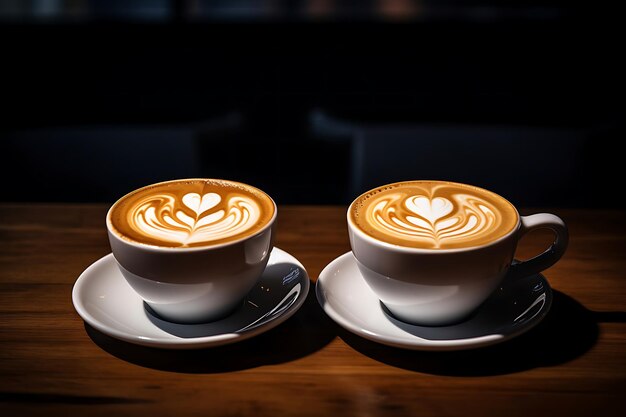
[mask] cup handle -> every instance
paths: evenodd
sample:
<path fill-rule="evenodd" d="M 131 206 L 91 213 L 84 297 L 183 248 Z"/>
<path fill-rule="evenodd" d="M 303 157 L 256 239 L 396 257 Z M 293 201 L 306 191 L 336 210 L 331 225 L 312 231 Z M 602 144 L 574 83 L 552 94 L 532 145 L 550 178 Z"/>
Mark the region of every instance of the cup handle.
<path fill-rule="evenodd" d="M 519 262 L 512 264 L 509 272 L 513 278 L 520 278 L 541 272 L 556 263 L 563 255 L 567 247 L 569 239 L 568 229 L 562 219 L 555 215 L 547 213 L 540 213 L 528 216 L 521 216 L 521 226 L 519 238 L 533 230 L 545 228 L 552 230 L 555 235 L 555 239 L 551 246 L 542 253 L 528 260 Z"/>

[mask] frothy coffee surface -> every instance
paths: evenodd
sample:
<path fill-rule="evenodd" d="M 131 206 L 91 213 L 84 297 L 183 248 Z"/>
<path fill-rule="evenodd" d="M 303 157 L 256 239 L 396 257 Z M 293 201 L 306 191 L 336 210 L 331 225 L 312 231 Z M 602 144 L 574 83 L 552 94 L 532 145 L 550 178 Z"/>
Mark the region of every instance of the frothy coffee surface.
<path fill-rule="evenodd" d="M 497 239 L 509 233 L 518 225 L 518 215 L 514 206 L 505 199 L 490 191 L 464 184 L 439 181 L 411 181 L 386 185 L 370 191 L 358 197 L 350 207 L 349 214 L 352 221 L 360 230 L 377 239 L 393 244 L 410 247 L 428 249 L 448 249 L 481 246 Z"/>
<path fill-rule="evenodd" d="M 272 200 L 263 192 L 253 187 L 236 182 L 217 180 L 192 179 L 166 182 L 144 187 L 125 196 L 112 206 L 109 219 L 113 230 L 124 239 L 146 244 L 169 247 L 195 247 L 229 242 L 254 234 L 267 225 L 274 215 L 275 208 Z"/>

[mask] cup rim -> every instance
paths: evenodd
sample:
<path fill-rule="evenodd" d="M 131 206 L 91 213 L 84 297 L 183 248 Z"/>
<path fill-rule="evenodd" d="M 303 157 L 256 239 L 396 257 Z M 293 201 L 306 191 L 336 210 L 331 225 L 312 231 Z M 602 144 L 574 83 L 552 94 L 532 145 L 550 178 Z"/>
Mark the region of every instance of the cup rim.
<path fill-rule="evenodd" d="M 107 231 L 119 241 L 137 248 L 149 250 L 154 250 L 158 252 L 169 252 L 173 253 L 192 252 L 222 248 L 234 245 L 255 237 L 263 233 L 273 225 L 277 217 L 278 210 L 277 205 L 270 195 L 262 190 L 251 185 L 236 181 L 223 179 L 211 178 L 183 178 L 154 183 L 132 190 L 116 200 L 107 211 L 106 220 Z M 204 181 L 217 181 L 234 184 L 237 184 L 252 188 L 269 198 L 273 205 L 273 215 L 263 227 L 254 234 L 242 237 L 232 241 L 215 244 L 209 244 L 200 246 L 188 247 L 172 247 L 162 246 L 140 242 L 124 237 L 122 233 L 117 231 L 112 224 L 111 215 L 114 207 L 121 201 L 133 193 L 138 192 L 146 188 L 169 183 L 185 181 L 195 181 L 193 180 Z"/>
<path fill-rule="evenodd" d="M 385 248 L 407 253 L 426 254 L 444 254 L 466 252 L 482 249 L 498 244 L 502 241 L 507 239 L 520 230 L 521 224 L 521 216 L 518 210 L 509 200 L 494 192 L 487 189 L 469 184 L 443 180 L 426 180 L 408 180 L 395 182 L 378 186 L 362 193 L 353 200 L 347 209 L 346 216 L 349 229 L 361 238 L 375 245 L 379 245 Z M 419 248 L 412 247 L 390 243 L 373 237 L 362 230 L 352 221 L 350 214 L 353 206 L 360 197 L 374 190 L 379 188 L 409 182 L 433 182 L 456 185 L 468 186 L 494 194 L 506 201 L 514 210 L 517 216 L 517 221 L 515 226 L 506 234 L 492 241 L 479 245 L 471 246 L 460 248 L 437 249 Z"/>

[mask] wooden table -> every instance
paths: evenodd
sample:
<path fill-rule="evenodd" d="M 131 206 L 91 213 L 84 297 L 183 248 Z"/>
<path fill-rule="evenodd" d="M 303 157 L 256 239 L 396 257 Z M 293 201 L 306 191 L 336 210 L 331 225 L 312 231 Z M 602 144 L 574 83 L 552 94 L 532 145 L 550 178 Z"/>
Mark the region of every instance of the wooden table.
<path fill-rule="evenodd" d="M 238 344 L 197 351 L 169 351 L 139 347 L 114 340 L 84 325 L 70 302 L 73 282 L 88 265 L 110 252 L 104 222 L 107 207 L 100 205 L 0 205 L 0 416 L 43 415 L 230 415 L 274 416 L 381 415 L 442 416 L 486 415 L 507 416 L 567 415 L 572 416 L 625 416 L 626 354 L 626 220 L 623 211 L 555 210 L 570 225 L 571 245 L 563 260 L 545 272 L 555 291 L 553 308 L 545 321 L 525 335 L 501 345 L 467 352 L 417 352 L 395 349 L 369 342 L 343 330 L 326 316 L 315 300 L 313 288 L 303 308 L 285 323 L 263 335 Z M 343 207 L 280 207 L 277 245 L 299 258 L 314 281 L 324 266 L 349 248 Z M 518 256 L 523 257 L 539 251 L 549 237 L 536 232 L 522 241 Z"/>

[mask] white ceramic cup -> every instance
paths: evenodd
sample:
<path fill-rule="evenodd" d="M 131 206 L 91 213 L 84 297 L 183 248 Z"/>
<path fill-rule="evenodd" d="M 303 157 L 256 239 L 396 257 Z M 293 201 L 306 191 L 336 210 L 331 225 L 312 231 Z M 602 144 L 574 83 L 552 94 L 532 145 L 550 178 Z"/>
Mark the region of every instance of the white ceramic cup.
<path fill-rule="evenodd" d="M 164 319 L 175 322 L 188 323 L 208 322 L 222 318 L 235 310 L 258 281 L 266 266 L 272 250 L 277 210 L 274 200 L 274 214 L 268 223 L 256 234 L 230 242 L 197 247 L 179 248 L 160 247 L 138 243 L 120 237 L 118 233 L 112 230 L 111 217 L 112 209 L 108 212 L 106 221 L 111 249 L 122 274 L 130 285 L 151 308 Z"/>
<path fill-rule="evenodd" d="M 350 214 L 354 201 L 348 209 L 348 228 L 351 247 L 360 271 L 366 282 L 390 312 L 397 318 L 408 323 L 430 326 L 448 325 L 463 320 L 481 305 L 498 287 L 507 274 L 513 279 L 541 272 L 551 266 L 561 258 L 568 244 L 568 233 L 565 223 L 556 215 L 545 213 L 522 216 L 516 211 L 518 219 L 516 227 L 508 234 L 485 245 L 456 249 L 421 249 L 391 244 L 367 235 L 352 222 Z M 546 227 L 554 232 L 555 240 L 547 250 L 531 259 L 513 264 L 514 255 L 519 239 L 529 231 Z"/>

